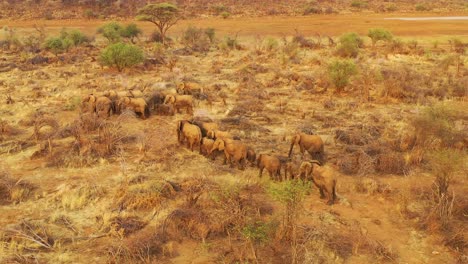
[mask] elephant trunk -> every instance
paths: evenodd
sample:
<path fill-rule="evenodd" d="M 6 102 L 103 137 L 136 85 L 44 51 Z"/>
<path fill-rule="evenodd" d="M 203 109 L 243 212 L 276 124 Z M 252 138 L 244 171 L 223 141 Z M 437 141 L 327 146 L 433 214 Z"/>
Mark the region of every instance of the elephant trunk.
<path fill-rule="evenodd" d="M 292 153 L 295 142 L 293 141 L 291 144 L 290 149 L 288 155 L 289 159 L 290 158 Z"/>

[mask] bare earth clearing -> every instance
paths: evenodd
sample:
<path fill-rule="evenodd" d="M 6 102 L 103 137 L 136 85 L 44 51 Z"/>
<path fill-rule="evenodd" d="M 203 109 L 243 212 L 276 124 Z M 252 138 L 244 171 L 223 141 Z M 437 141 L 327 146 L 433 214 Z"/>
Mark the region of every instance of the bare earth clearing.
<path fill-rule="evenodd" d="M 297 263 L 462 263 L 467 260 L 467 197 L 468 189 L 466 168 L 455 175 L 450 186 L 456 197 L 449 237 L 438 225 L 426 222 L 434 177 L 424 164 L 429 157 L 420 154 L 431 147 L 403 146 L 406 134 L 416 131 L 411 121 L 427 107 L 442 104 L 449 105 L 461 113 L 454 125 L 465 139 L 458 148 L 466 162 L 468 63 L 466 54 L 460 55 L 461 67 L 451 64 L 444 69 L 440 63 L 453 52 L 447 40 L 455 37 L 466 43 L 468 39 L 468 21 L 407 21 L 385 20 L 387 14 L 321 15 L 305 17 L 277 17 L 217 19 L 201 19 L 181 21 L 168 33 L 175 41 L 172 51 L 183 47 L 178 41 L 183 31 L 190 25 L 215 28 L 219 43 L 239 32 L 240 49 L 224 50 L 213 44 L 209 52 L 178 55 L 173 70 L 164 64 L 137 67 L 122 73 L 101 66 L 97 58 L 105 40 L 100 36 L 96 36 L 95 47 L 74 48 L 60 60 L 40 65 L 27 64 L 32 55 L 0 50 L 2 64 L 13 63 L 12 69 L 0 73 L 0 188 L 0 212 L 0 263 L 197 263 L 290 263 L 292 254 L 282 228 L 285 212 L 283 204 L 273 199 L 268 190 L 273 181 L 266 172 L 258 179 L 258 169 L 250 166 L 243 170 L 223 165 L 221 156 L 212 161 L 178 144 L 176 130 L 178 120 L 192 118 L 186 113 L 167 116 L 152 115 L 144 120 L 130 113 L 112 116 L 106 121 L 91 121 L 80 114 L 81 97 L 90 93 L 99 94 L 107 90 L 141 89 L 146 96 L 161 88 L 170 90 L 179 81 L 197 82 L 204 87 L 208 99 L 196 100 L 194 115 L 209 117 L 260 153 L 287 155 L 292 135 L 300 131 L 313 131 L 324 139 L 327 164 L 337 171 L 339 201 L 330 207 L 320 198 L 317 188 L 311 187 L 297 221 L 298 232 L 305 235 L 298 240 Z M 389 29 L 394 35 L 408 40 L 417 39 L 420 45 L 400 53 L 391 51 L 382 43 L 372 48 L 368 39 L 355 63 L 361 66 L 360 73 L 342 93 L 336 93 L 326 73 L 327 66 L 334 54 L 334 47 L 328 46 L 327 35 L 336 38 L 345 32 L 356 32 L 365 37 L 369 28 Z M 48 35 L 57 35 L 63 27 L 76 28 L 92 36 L 104 21 L 93 20 L 47 21 L 4 21 L 0 24 L 16 29 L 19 36 L 35 33 L 34 25 L 43 25 Z M 286 36 L 289 44 L 295 29 L 311 39 L 321 35 L 322 47 L 312 49 L 297 47 L 297 54 L 289 56 L 281 37 Z M 103 144 L 106 132 L 116 143 L 110 155 L 82 155 L 82 140 L 95 140 L 96 146 Z M 247 239 L 243 227 L 260 220 L 270 224 L 267 242 Z M 154 29 L 153 25 L 137 22 L 146 35 L 138 42 L 152 58 L 154 44 L 143 42 Z M 266 36 L 275 36 L 280 44 L 272 49 L 265 48 Z M 74 129 L 84 124 L 90 128 L 78 139 Z M 392 87 L 385 72 L 399 74 Z M 363 87 L 369 87 L 369 100 L 365 99 Z M 375 77 L 365 78 L 366 72 L 378 72 Z M 22 193 L 5 198 L 13 189 Z M 301 159 L 297 145 L 293 157 Z M 390 88 L 406 90 L 397 95 Z M 440 45 L 433 48 L 433 40 L 440 40 Z M 8 94 L 15 102 L 6 104 Z M 414 94 L 406 95 L 408 89 L 414 89 Z M 453 92 L 459 86 L 461 95 Z M 409 87 L 396 87 L 406 83 Z"/>

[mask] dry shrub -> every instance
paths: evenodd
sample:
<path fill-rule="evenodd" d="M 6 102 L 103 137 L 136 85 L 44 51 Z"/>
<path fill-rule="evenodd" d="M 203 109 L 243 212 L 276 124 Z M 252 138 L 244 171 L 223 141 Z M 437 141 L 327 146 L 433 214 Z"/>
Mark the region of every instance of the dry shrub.
<path fill-rule="evenodd" d="M 378 155 L 376 161 L 376 165 L 375 167 L 377 172 L 383 173 L 390 174 L 402 175 L 406 173 L 408 169 L 405 159 L 402 153 L 389 151 L 387 151 Z"/>
<path fill-rule="evenodd" d="M 208 191 L 215 187 L 215 183 L 208 179 L 203 177 L 197 177 L 193 178 L 188 178 L 184 180 L 184 181 L 180 183 L 180 187 L 185 197 L 186 205 L 189 207 L 195 206 L 195 205 L 200 197 L 202 195 Z"/>
<path fill-rule="evenodd" d="M 4 141 L 6 138 L 19 134 L 20 132 L 19 130 L 13 127 L 5 120 L 0 119 L 0 142 Z"/>
<path fill-rule="evenodd" d="M 159 263 L 162 257 L 167 255 L 172 256 L 176 252 L 167 245 L 169 245 L 167 237 L 153 228 L 155 227 L 147 227 L 123 239 L 121 243 L 109 247 L 107 251 L 109 258 L 109 263 L 137 263 L 135 262 L 144 263 Z"/>
<path fill-rule="evenodd" d="M 205 241 L 205 240 L 211 231 L 211 227 L 213 224 L 210 218 L 202 211 L 198 209 L 194 208 L 180 208 L 175 210 L 165 219 L 163 228 L 164 234 L 173 239 L 180 239 L 184 237 L 188 238 Z"/>
<path fill-rule="evenodd" d="M 151 180 L 152 181 L 147 181 L 130 185 L 124 184 L 118 189 L 114 197 L 116 202 L 115 207 L 119 208 L 120 210 L 124 209 L 137 210 L 143 210 L 156 209 L 160 206 L 164 199 L 173 198 L 176 192 L 171 184 L 165 181 Z"/>
<path fill-rule="evenodd" d="M 381 73 L 383 78 L 384 82 L 383 90 L 381 92 L 381 96 L 385 97 L 389 96 L 395 98 L 404 100 L 406 102 L 414 102 L 418 99 L 424 96 L 432 90 L 432 82 L 431 78 L 420 73 L 409 67 L 403 66 L 394 67 L 387 69 L 383 69 Z"/>
<path fill-rule="evenodd" d="M 355 190 L 360 193 L 365 193 L 369 195 L 379 193 L 387 193 L 391 192 L 390 186 L 379 181 L 378 179 L 365 177 L 358 177 L 355 183 Z"/>
<path fill-rule="evenodd" d="M 14 226 L 5 230 L 5 237 L 2 239 L 6 242 L 9 243 L 11 247 L 17 247 L 33 251 L 44 250 L 49 250 L 53 249 L 55 243 L 55 239 L 51 237 L 49 230 L 42 223 L 38 222 L 34 222 L 23 220 L 22 219 L 21 223 Z"/>
<path fill-rule="evenodd" d="M 468 118 L 463 104 L 451 103 L 443 103 L 441 102 L 422 110 L 418 116 L 414 117 L 411 123 L 415 129 L 416 139 L 416 145 L 429 149 L 436 149 L 440 147 L 455 147 L 461 144 L 461 148 L 465 148 L 467 135 L 466 125 L 457 125 L 457 123 Z"/>
<path fill-rule="evenodd" d="M 324 227 L 314 227 L 312 228 L 306 229 L 299 240 L 299 246 L 297 263 L 311 263 L 315 264 L 324 263 L 335 263 L 336 260 L 345 260 L 351 256 L 353 252 L 353 242 L 356 241 L 356 236 L 351 237 L 346 235 L 345 233 L 340 233 L 342 234 L 332 232 Z"/>
<path fill-rule="evenodd" d="M 355 145 L 362 146 L 370 143 L 374 139 L 380 136 L 381 132 L 379 131 L 382 129 L 375 127 L 362 126 L 360 127 L 354 127 L 346 129 L 339 129 L 335 130 L 335 140 L 342 143 L 350 145 Z"/>
<path fill-rule="evenodd" d="M 123 235 L 123 236 L 127 236 L 135 232 L 140 230 L 145 227 L 147 223 L 143 221 L 138 217 L 134 216 L 128 216 L 126 217 L 122 216 L 118 216 L 110 219 L 110 227 L 113 232 L 116 232 Z"/>
<path fill-rule="evenodd" d="M 63 185 L 59 186 L 57 196 L 56 194 L 56 199 L 59 199 L 63 207 L 70 210 L 77 210 L 85 207 L 97 201 L 104 196 L 106 192 L 103 188 L 92 183 L 86 183 L 80 186 L 65 186 Z"/>
<path fill-rule="evenodd" d="M 39 118 L 34 122 L 34 129 L 33 136 L 36 140 L 43 139 L 47 139 L 52 137 L 57 133 L 59 126 L 58 121 L 57 123 L 56 118 L 48 116 L 43 116 Z M 40 131 L 47 127 L 49 127 L 49 131 Z"/>
<path fill-rule="evenodd" d="M 365 151 L 368 149 L 362 148 L 347 148 L 346 151 L 352 153 L 347 153 L 338 157 L 337 164 L 340 169 L 340 171 L 346 174 L 351 175 L 357 174 L 362 176 L 363 175 L 367 175 L 375 172 L 376 159 L 372 153 Z"/>
<path fill-rule="evenodd" d="M 15 179 L 6 171 L 2 171 L 4 172 L 0 172 L 0 204 L 17 203 L 24 201 L 29 198 L 32 194 L 36 187 L 30 183 L 24 180 L 20 179 Z"/>
<path fill-rule="evenodd" d="M 372 255 L 376 257 L 376 259 L 383 262 L 383 261 L 388 262 L 396 262 L 398 259 L 398 254 L 390 247 L 377 240 L 367 238 L 366 242 L 363 248 L 368 250 Z"/>

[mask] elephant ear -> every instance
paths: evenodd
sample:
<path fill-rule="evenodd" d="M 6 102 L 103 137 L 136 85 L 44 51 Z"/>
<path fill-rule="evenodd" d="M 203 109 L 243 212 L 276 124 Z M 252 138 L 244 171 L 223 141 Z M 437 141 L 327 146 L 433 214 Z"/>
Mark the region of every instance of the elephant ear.
<path fill-rule="evenodd" d="M 221 151 L 225 149 L 225 144 L 224 140 L 219 140 L 218 143 L 218 149 Z"/>

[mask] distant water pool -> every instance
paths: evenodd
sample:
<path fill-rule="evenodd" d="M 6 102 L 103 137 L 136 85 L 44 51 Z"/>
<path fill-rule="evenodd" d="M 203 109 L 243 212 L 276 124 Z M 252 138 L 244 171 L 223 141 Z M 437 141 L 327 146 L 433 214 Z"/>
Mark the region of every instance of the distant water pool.
<path fill-rule="evenodd" d="M 404 17 L 386 18 L 383 19 L 387 20 L 394 20 L 413 21 L 418 21 L 437 20 L 468 20 L 468 16 L 448 16 L 446 17 Z"/>

